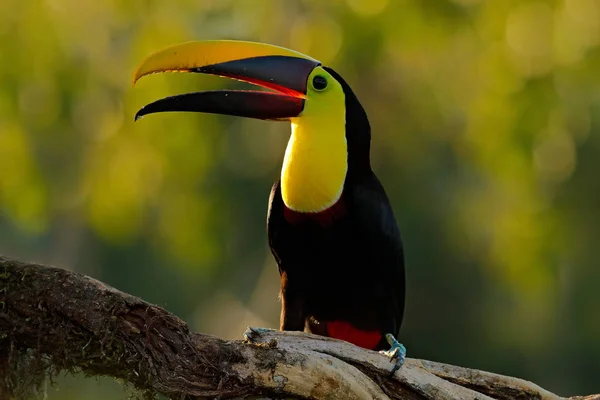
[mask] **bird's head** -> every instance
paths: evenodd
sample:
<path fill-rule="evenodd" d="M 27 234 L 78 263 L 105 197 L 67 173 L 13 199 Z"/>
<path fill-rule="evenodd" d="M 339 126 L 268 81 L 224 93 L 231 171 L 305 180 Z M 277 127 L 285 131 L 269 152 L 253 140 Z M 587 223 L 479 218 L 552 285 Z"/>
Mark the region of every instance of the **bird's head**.
<path fill-rule="evenodd" d="M 286 151 L 282 173 L 282 195 L 288 207 L 303 212 L 317 212 L 328 207 L 339 198 L 348 172 L 354 169 L 369 168 L 370 126 L 365 111 L 349 86 L 338 73 L 309 56 L 282 47 L 260 43 L 231 40 L 211 40 L 188 42 L 174 45 L 150 55 L 140 64 L 134 75 L 134 83 L 143 76 L 160 72 L 192 72 L 216 75 L 246 82 L 266 88 L 271 91 L 235 90 L 220 90 L 190 93 L 167 97 L 148 104 L 137 112 L 135 119 L 155 112 L 180 111 L 213 113 L 267 120 L 290 121 L 292 128 L 292 135 Z"/>

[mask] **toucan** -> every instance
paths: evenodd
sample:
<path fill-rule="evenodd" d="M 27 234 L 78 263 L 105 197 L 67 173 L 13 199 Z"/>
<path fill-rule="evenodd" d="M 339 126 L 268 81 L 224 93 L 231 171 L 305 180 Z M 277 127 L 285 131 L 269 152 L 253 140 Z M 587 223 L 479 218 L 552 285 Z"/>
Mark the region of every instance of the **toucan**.
<path fill-rule="evenodd" d="M 371 129 L 367 114 L 348 83 L 333 69 L 302 53 L 275 45 L 237 40 L 205 40 L 179 43 L 149 55 L 135 71 L 133 83 L 145 75 L 167 71 L 204 73 L 243 81 L 265 88 L 261 90 L 219 90 L 189 93 L 159 99 L 141 108 L 135 115 L 135 120 L 152 113 L 184 111 L 220 114 L 265 120 L 286 121 L 291 124 L 291 133 L 283 159 L 280 176 L 272 186 L 268 202 L 266 223 L 268 243 L 279 269 L 281 309 L 279 330 L 303 331 L 338 339 L 387 355 L 394 364 L 392 375 L 404 362 L 406 349 L 397 339 L 403 318 L 405 302 L 405 265 L 402 239 L 388 196 L 370 165 Z M 247 340 L 264 332 L 268 328 L 250 328 L 246 333 Z"/>

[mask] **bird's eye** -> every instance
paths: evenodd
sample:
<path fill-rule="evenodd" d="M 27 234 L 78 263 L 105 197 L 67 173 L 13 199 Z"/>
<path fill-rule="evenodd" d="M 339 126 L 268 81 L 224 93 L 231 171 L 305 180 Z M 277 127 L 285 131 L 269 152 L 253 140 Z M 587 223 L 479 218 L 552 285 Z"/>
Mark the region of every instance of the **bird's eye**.
<path fill-rule="evenodd" d="M 327 86 L 328 84 L 327 80 L 324 76 L 320 75 L 316 75 L 313 79 L 312 83 L 315 90 L 320 91 L 324 90 Z"/>

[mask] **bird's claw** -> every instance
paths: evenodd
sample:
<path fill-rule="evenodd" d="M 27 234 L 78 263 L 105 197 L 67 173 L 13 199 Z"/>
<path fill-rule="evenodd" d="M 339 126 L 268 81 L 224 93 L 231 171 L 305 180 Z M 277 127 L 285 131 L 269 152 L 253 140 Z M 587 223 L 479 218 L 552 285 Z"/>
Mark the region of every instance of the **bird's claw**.
<path fill-rule="evenodd" d="M 393 376 L 396 371 L 404 364 L 406 355 L 406 349 L 404 345 L 398 342 L 392 334 L 388 333 L 385 336 L 388 343 L 390 344 L 391 348 L 385 351 L 381 350 L 379 353 L 389 357 L 391 363 L 396 359 L 397 359 L 396 363 L 390 372 L 390 376 Z"/>
<path fill-rule="evenodd" d="M 246 330 L 243 335 L 245 340 L 249 342 L 254 342 L 263 334 L 274 331 L 274 329 L 268 328 L 264 328 L 248 326 Z"/>

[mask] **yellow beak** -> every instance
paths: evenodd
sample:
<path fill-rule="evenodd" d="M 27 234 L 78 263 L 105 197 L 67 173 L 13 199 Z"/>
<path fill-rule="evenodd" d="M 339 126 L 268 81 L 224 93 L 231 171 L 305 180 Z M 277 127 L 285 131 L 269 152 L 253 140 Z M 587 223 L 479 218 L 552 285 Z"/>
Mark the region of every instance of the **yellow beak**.
<path fill-rule="evenodd" d="M 149 74 L 163 72 L 193 72 L 197 69 L 211 65 L 248 58 L 267 56 L 280 56 L 295 57 L 318 62 L 318 61 L 302 53 L 279 46 L 255 42 L 231 40 L 208 40 L 206 41 L 192 41 L 173 45 L 149 55 L 136 69 L 133 79 L 133 85 L 142 77 Z"/>
<path fill-rule="evenodd" d="M 217 91 L 190 93 L 158 100 L 142 108 L 136 115 L 136 119 L 150 113 L 168 111 L 194 111 L 233 115 L 262 119 L 288 120 L 302 112 L 307 88 L 307 80 L 311 72 L 320 62 L 304 54 L 278 46 L 254 42 L 227 40 L 210 40 L 206 41 L 185 42 L 168 47 L 149 56 L 137 68 L 133 80 L 134 85 L 142 76 L 162 72 L 191 72 L 212 74 L 244 81 L 274 90 L 276 92 L 252 91 Z"/>

